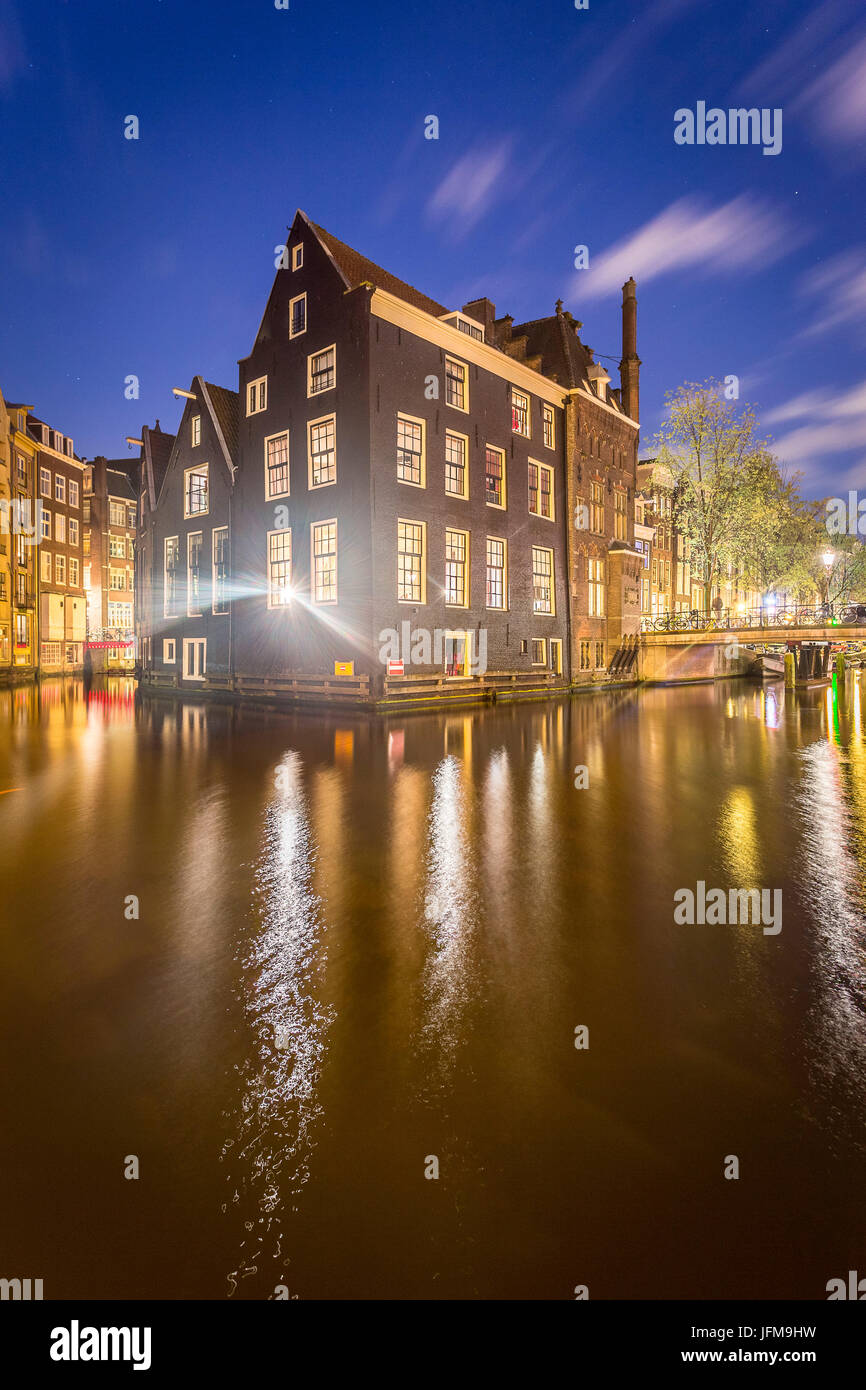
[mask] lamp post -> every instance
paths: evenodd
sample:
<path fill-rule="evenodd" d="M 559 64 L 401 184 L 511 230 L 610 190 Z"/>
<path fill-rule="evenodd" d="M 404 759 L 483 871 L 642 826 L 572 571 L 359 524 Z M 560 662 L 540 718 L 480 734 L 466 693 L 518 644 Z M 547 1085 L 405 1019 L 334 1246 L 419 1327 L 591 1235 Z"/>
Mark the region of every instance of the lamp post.
<path fill-rule="evenodd" d="M 825 602 L 829 604 L 829 592 L 831 575 L 836 558 L 835 552 L 827 550 L 822 554 L 821 559 L 826 571 L 826 579 Z"/>

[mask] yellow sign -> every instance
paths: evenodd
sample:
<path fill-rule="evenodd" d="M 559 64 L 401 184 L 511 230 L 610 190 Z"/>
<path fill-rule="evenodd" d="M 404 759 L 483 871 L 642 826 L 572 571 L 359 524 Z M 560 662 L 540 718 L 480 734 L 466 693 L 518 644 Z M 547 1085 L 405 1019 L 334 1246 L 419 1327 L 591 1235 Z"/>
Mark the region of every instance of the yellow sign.
<path fill-rule="evenodd" d="M 354 662 L 350 661 L 346 662 L 334 661 L 334 672 L 335 676 L 354 676 Z"/>

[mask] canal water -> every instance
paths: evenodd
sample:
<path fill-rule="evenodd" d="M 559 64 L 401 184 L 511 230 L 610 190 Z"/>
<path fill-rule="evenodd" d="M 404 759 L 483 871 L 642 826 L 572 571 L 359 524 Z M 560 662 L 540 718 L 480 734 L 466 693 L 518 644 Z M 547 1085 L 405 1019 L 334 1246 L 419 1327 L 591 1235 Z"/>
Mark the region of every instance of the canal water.
<path fill-rule="evenodd" d="M 847 686 L 797 694 L 733 683 L 595 694 L 568 701 L 367 721 L 138 698 L 121 678 L 88 695 L 74 681 L 0 692 L 0 1010 L 4 1064 L 0 1076 L 0 1276 L 43 1278 L 45 1298 L 121 1298 L 300 1299 L 570 1299 L 585 1285 L 591 1298 L 826 1298 L 826 1281 L 866 1267 L 866 1015 L 866 690 L 850 675 Z M 674 893 L 711 887 L 782 889 L 783 926 L 676 924 Z"/>

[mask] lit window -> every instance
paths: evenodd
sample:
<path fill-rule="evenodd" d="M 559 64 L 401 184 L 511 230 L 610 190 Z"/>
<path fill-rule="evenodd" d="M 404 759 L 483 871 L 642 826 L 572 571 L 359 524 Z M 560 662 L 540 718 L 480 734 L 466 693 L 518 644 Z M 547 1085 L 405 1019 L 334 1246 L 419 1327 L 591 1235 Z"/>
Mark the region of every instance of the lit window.
<path fill-rule="evenodd" d="M 312 526 L 313 584 L 312 600 L 318 604 L 337 603 L 337 521 L 333 520 Z"/>
<path fill-rule="evenodd" d="M 614 516 L 615 526 L 615 538 L 622 541 L 627 541 L 627 494 L 620 489 L 616 489 L 614 494 L 615 510 Z"/>
<path fill-rule="evenodd" d="M 203 537 L 202 532 L 188 534 L 187 540 L 187 616 L 200 616 L 202 609 L 201 586 L 201 558 Z"/>
<path fill-rule="evenodd" d="M 463 411 L 468 411 L 468 370 L 465 364 L 450 357 L 446 357 L 445 364 L 446 402 L 450 405 Z"/>
<path fill-rule="evenodd" d="M 425 527 L 423 523 L 398 520 L 397 526 L 398 534 L 397 556 L 398 570 L 398 602 L 425 603 Z"/>
<path fill-rule="evenodd" d="M 529 488 L 529 509 L 530 513 L 552 520 L 554 519 L 553 486 L 553 469 L 546 465 L 530 461 L 528 470 Z"/>
<path fill-rule="evenodd" d="M 187 517 L 205 514 L 208 512 L 208 479 L 209 467 L 207 463 L 185 471 L 184 476 L 185 489 L 184 494 L 184 515 Z M 124 524 L 125 518 L 119 524 Z"/>
<path fill-rule="evenodd" d="M 419 486 L 425 486 L 424 447 L 424 421 L 398 415 L 397 420 L 397 477 L 399 481 Z"/>
<path fill-rule="evenodd" d="M 69 581 L 70 587 L 79 587 L 79 561 L 77 557 L 69 557 Z"/>
<path fill-rule="evenodd" d="M 55 500 L 65 503 L 66 489 L 66 481 L 64 476 L 57 474 L 55 476 Z"/>
<path fill-rule="evenodd" d="M 41 554 L 41 578 L 43 582 L 51 583 L 52 579 L 52 556 L 50 552 L 43 550 Z"/>
<path fill-rule="evenodd" d="M 598 481 L 590 482 L 590 530 L 597 534 L 603 534 L 604 528 L 603 484 Z"/>
<path fill-rule="evenodd" d="M 60 513 L 56 513 L 54 518 L 55 536 L 55 540 L 61 543 L 65 543 L 66 537 L 66 519 L 64 514 Z"/>
<path fill-rule="evenodd" d="M 77 546 L 79 542 L 79 523 L 77 518 L 70 518 L 68 523 L 69 531 L 69 544 L 72 546 Z"/>
<path fill-rule="evenodd" d="M 267 377 L 263 377 L 247 384 L 247 416 L 262 412 L 267 409 Z"/>
<path fill-rule="evenodd" d="M 64 584 L 66 573 L 66 559 L 64 555 L 59 553 L 54 556 L 55 562 L 55 584 Z"/>
<path fill-rule="evenodd" d="M 285 607 L 290 603 L 292 594 L 292 550 L 291 531 L 285 528 L 268 533 L 268 608 Z"/>
<path fill-rule="evenodd" d="M 335 386 L 336 374 L 335 369 L 336 351 L 335 344 L 318 353 L 312 354 L 308 357 L 308 396 L 313 396 L 331 389 Z"/>
<path fill-rule="evenodd" d="M 126 510 L 123 504 L 115 502 L 110 502 L 109 507 L 109 523 L 113 526 L 125 527 L 126 521 Z M 89 519 L 86 515 L 85 520 Z"/>
<path fill-rule="evenodd" d="M 289 431 L 284 431 L 279 434 L 265 438 L 266 493 L 267 499 L 289 495 L 290 488 L 289 471 Z"/>
<path fill-rule="evenodd" d="M 332 415 L 309 423 L 308 428 L 309 485 L 313 488 L 336 483 L 336 417 Z"/>
<path fill-rule="evenodd" d="M 124 558 L 126 553 L 126 544 L 124 536 L 109 535 L 109 554 L 111 558 Z"/>
<path fill-rule="evenodd" d="M 69 480 L 68 497 L 70 507 L 78 508 L 79 504 L 79 483 L 74 480 Z"/>
<path fill-rule="evenodd" d="M 466 436 L 446 430 L 445 443 L 445 491 L 449 495 L 466 498 L 468 494 L 467 450 L 468 444 Z"/>
<path fill-rule="evenodd" d="M 212 536 L 212 613 L 223 614 L 228 611 L 227 596 L 228 561 L 228 527 L 222 527 L 213 529 Z"/>
<path fill-rule="evenodd" d="M 307 297 L 305 293 L 290 300 L 289 309 L 289 337 L 293 338 L 299 336 L 305 332 L 307 327 Z"/>
<path fill-rule="evenodd" d="M 533 638 L 531 644 L 531 656 L 532 664 L 545 666 L 547 658 L 546 645 L 546 639 L 539 639 Z"/>
<path fill-rule="evenodd" d="M 604 559 L 589 557 L 588 562 L 588 580 L 589 584 L 588 605 L 589 617 L 604 617 Z"/>
<path fill-rule="evenodd" d="M 180 564 L 179 538 L 175 536 L 164 539 L 164 617 L 174 616 L 177 593 L 177 576 Z"/>
<path fill-rule="evenodd" d="M 46 497 L 51 497 L 51 473 L 49 469 L 45 468 L 40 468 L 40 495 Z"/>
<path fill-rule="evenodd" d="M 485 453 L 485 480 L 487 505 L 505 508 L 505 454 L 503 450 L 487 445 Z"/>
<path fill-rule="evenodd" d="M 553 408 L 547 404 L 542 404 L 543 441 L 545 445 L 550 448 L 555 448 L 555 420 Z"/>
<path fill-rule="evenodd" d="M 468 603 L 468 532 L 454 529 L 446 528 L 445 537 L 445 601 L 447 605 L 466 607 Z"/>
<path fill-rule="evenodd" d="M 41 535 L 42 539 L 51 539 L 52 530 L 51 527 L 51 512 L 47 509 L 43 508 L 41 512 Z"/>
<path fill-rule="evenodd" d="M 191 444 L 193 447 L 201 445 L 201 416 L 197 414 L 191 417 Z"/>
<path fill-rule="evenodd" d="M 529 396 L 515 389 L 512 389 L 512 431 L 525 437 L 530 437 L 529 409 Z"/>
<path fill-rule="evenodd" d="M 504 609 L 506 605 L 506 541 L 487 537 L 487 557 L 486 606 L 493 609 Z"/>
<path fill-rule="evenodd" d="M 533 612 L 537 614 L 554 614 L 553 588 L 553 550 L 532 546 Z"/>
<path fill-rule="evenodd" d="M 109 590 L 116 591 L 125 590 L 127 586 L 126 581 L 126 574 L 124 570 L 114 568 L 110 568 L 109 573 Z"/>

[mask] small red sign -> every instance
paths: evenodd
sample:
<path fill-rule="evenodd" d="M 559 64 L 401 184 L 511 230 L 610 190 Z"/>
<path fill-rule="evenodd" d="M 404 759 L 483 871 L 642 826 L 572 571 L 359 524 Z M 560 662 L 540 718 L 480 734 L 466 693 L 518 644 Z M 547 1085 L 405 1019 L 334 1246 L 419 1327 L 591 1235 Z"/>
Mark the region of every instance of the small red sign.
<path fill-rule="evenodd" d="M 387 663 L 387 674 L 390 676 L 402 676 L 404 673 L 404 663 L 402 659 L 396 660 L 389 659 Z"/>

